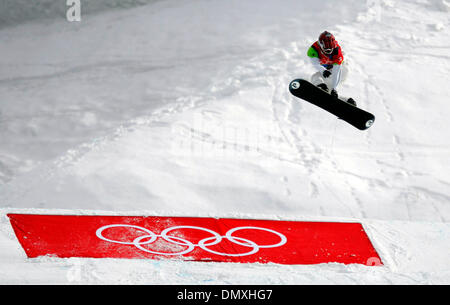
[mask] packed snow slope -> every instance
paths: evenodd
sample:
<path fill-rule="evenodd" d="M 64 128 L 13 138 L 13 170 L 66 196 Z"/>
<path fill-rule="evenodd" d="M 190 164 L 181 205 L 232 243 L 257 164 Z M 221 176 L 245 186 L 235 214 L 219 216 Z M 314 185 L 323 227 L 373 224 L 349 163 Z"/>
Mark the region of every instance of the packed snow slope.
<path fill-rule="evenodd" d="M 0 230 L 0 283 L 37 283 L 244 284 L 450 283 L 450 170 L 449 103 L 450 87 L 449 5 L 447 1 L 307 1 L 169 0 L 165 1 L 143 1 L 135 8 L 97 9 L 82 16 L 82 22 L 71 23 L 62 18 L 48 19 L 48 13 L 25 24 L 11 19 L 0 32 Z M 334 264 L 311 266 L 292 266 L 129 260 L 64 259 L 46 258 L 27 260 L 12 232 L 6 216 L 8 212 L 83 214 L 135 214 L 142 215 L 240 217 L 268 219 L 358 221 L 363 223 L 385 265 L 381 267 L 349 266 Z M 360 131 L 321 110 L 290 95 L 288 85 L 293 78 L 309 78 L 314 71 L 306 56 L 306 50 L 324 29 L 334 33 L 343 48 L 349 73 L 338 93 L 355 98 L 360 107 L 377 115 L 375 123 L 368 131 Z"/>

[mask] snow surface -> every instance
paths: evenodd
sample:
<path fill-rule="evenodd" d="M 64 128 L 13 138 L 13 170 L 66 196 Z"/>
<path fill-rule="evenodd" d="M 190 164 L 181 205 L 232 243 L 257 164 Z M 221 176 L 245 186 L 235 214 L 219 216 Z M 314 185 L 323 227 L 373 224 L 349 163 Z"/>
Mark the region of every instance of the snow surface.
<path fill-rule="evenodd" d="M 31 19 L 20 9 L 24 1 L 6 2 L 17 14 L 0 22 L 0 160 L 0 283 L 191 284 L 450 284 L 450 132 L 448 99 L 450 88 L 449 2 L 444 0 L 390 1 L 266 1 L 168 0 L 164 1 L 129 1 L 127 5 L 100 2 L 77 23 L 67 22 L 61 15 L 48 19 L 62 8 L 49 8 Z M 26 213 L 121 215 L 203 216 L 316 221 L 361 221 L 385 264 L 374 268 L 358 265 L 327 264 L 304 266 L 184 262 L 147 260 L 27 258 L 16 239 L 5 214 L 12 212 Z M 374 126 L 363 132 L 290 95 L 287 87 L 292 78 L 308 77 L 314 72 L 304 53 L 324 29 L 334 32 L 343 48 L 350 73 L 338 92 L 355 98 L 359 106 L 377 115 Z"/>

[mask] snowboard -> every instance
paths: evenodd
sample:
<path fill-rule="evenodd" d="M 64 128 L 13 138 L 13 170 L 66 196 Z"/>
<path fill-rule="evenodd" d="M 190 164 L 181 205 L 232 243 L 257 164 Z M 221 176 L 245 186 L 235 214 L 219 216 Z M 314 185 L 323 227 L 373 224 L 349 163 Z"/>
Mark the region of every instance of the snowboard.
<path fill-rule="evenodd" d="M 353 126 L 361 130 L 365 130 L 372 126 L 375 119 L 374 115 L 345 101 L 335 97 L 305 80 L 301 79 L 295 79 L 290 83 L 289 88 L 291 94 L 323 109 L 343 120 Z"/>

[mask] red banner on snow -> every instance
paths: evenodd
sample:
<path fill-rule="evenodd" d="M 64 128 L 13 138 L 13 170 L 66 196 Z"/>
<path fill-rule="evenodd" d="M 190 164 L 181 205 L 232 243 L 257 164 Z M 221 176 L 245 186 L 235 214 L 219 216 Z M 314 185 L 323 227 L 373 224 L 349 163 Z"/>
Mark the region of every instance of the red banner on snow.
<path fill-rule="evenodd" d="M 334 262 L 348 264 L 353 263 L 371 265 L 381 264 L 381 260 L 372 245 L 361 224 L 357 223 L 305 222 L 238 219 L 176 217 L 102 216 L 35 215 L 29 214 L 9 214 L 10 221 L 17 237 L 29 258 L 48 255 L 63 258 L 72 257 L 150 259 L 170 258 L 197 261 L 214 261 L 248 263 L 313 264 Z"/>

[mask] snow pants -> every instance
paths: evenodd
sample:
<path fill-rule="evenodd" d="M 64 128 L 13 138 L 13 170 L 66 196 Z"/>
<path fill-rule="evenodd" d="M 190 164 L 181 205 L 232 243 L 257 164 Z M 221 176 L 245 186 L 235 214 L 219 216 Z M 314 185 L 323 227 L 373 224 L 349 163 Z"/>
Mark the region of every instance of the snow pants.
<path fill-rule="evenodd" d="M 336 89 L 339 84 L 345 80 L 348 71 L 344 61 L 341 65 L 333 65 L 333 68 L 330 70 L 331 74 L 328 78 L 323 77 L 323 70 L 318 72 L 317 72 L 311 76 L 311 83 L 315 85 L 319 84 L 324 83 L 328 86 L 329 90 Z"/>

